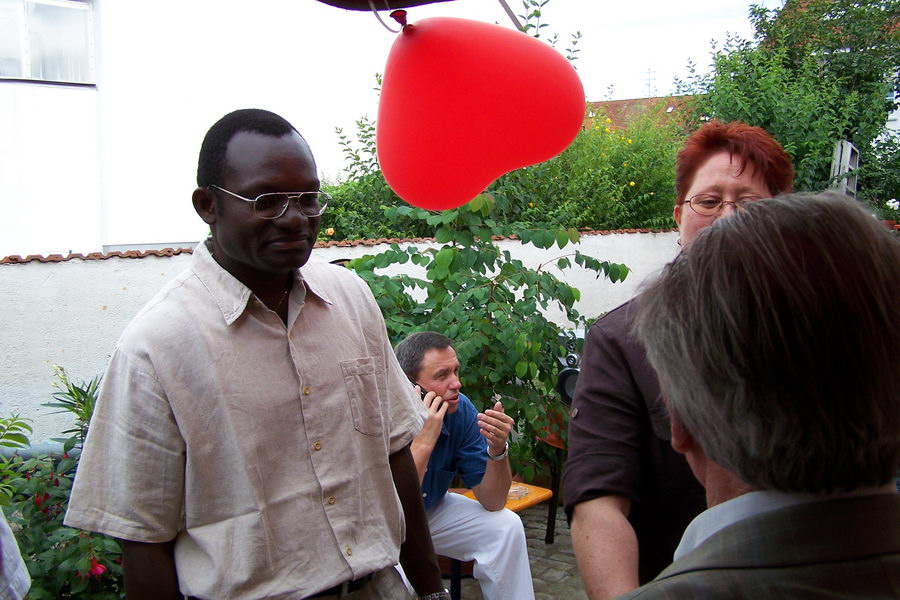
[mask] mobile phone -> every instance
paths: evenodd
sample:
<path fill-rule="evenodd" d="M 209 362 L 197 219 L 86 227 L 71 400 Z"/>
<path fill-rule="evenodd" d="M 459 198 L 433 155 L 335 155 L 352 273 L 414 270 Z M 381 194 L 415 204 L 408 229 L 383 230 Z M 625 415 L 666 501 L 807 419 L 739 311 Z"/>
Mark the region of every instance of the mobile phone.
<path fill-rule="evenodd" d="M 408 378 L 414 387 L 418 386 L 419 387 L 421 399 L 424 400 L 426 395 L 428 392 L 420 384 L 410 378 Z"/>

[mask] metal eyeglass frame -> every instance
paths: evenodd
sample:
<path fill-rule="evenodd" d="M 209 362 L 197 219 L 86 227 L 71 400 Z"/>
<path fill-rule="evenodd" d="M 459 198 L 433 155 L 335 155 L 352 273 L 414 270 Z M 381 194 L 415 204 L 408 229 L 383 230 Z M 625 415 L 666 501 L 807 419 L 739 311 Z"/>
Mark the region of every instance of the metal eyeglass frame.
<path fill-rule="evenodd" d="M 748 196 L 734 200 L 726 201 L 712 194 L 699 194 L 684 201 L 688 204 L 692 211 L 701 216 L 713 216 L 721 212 L 726 203 L 734 205 L 735 210 L 740 210 L 743 204 L 759 200 L 763 198 L 756 196 Z M 706 213 L 705 212 L 701 212 L 694 206 L 693 201 L 699 198 L 716 198 L 720 201 L 718 207 L 715 211 Z"/>
<path fill-rule="evenodd" d="M 308 218 L 316 218 L 321 216 L 325 211 L 329 203 L 332 199 L 330 195 L 322 191 L 310 192 L 272 192 L 261 194 L 253 199 L 249 199 L 214 184 L 210 184 L 208 187 L 224 192 L 236 198 L 252 204 L 255 215 L 259 218 L 267 220 L 272 220 L 277 219 L 284 215 L 291 200 L 294 200 L 296 206 L 301 214 Z M 256 209 L 256 203 L 261 197 L 269 195 L 282 195 L 286 197 L 286 201 L 277 215 L 269 217 L 260 215 Z M 299 199 L 305 194 L 314 194 L 320 199 L 325 200 L 316 214 L 310 214 L 304 211 L 299 204 Z"/>

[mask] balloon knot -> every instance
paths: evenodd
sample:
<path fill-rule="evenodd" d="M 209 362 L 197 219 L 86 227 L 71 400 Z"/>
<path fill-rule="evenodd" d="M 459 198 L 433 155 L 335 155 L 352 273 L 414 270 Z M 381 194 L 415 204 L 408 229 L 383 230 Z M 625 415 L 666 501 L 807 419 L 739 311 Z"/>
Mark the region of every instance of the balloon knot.
<path fill-rule="evenodd" d="M 390 12 L 390 17 L 392 18 L 405 29 L 408 25 L 407 24 L 407 10 L 398 9 Z"/>

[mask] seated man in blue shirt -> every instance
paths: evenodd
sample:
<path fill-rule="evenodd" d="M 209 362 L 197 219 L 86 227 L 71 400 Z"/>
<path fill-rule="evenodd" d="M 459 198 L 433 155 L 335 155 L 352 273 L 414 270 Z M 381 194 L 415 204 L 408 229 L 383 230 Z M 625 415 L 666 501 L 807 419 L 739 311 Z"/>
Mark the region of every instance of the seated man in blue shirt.
<path fill-rule="evenodd" d="M 399 342 L 394 351 L 407 377 L 424 393 L 423 402 L 429 413 L 422 430 L 412 442 L 411 450 L 422 485 L 423 499 L 436 553 L 464 561 L 475 560 L 473 575 L 479 582 L 485 600 L 531 600 L 534 595 L 523 525 L 518 515 L 504 508 L 511 481 L 511 471 L 507 457 L 509 436 L 514 424 L 513 419 L 504 413 L 501 401 L 496 402 L 492 409 L 480 414 L 469 399 L 460 393 L 459 362 L 450 338 L 434 332 L 418 332 Z M 458 474 L 466 486 L 472 488 L 477 502 L 461 495 L 447 493 L 453 479 Z"/>

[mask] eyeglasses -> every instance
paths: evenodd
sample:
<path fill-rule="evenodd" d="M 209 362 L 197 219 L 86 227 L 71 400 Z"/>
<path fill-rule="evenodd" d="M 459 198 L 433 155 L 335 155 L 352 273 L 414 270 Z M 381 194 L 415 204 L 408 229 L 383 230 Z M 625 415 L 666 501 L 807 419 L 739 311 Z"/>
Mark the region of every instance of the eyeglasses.
<path fill-rule="evenodd" d="M 708 194 L 700 194 L 685 201 L 694 212 L 702 216 L 712 216 L 719 213 L 725 204 L 733 204 L 736 210 L 741 210 L 744 203 L 760 200 L 760 196 L 745 196 L 733 201 L 724 201 L 721 197 Z"/>
<path fill-rule="evenodd" d="M 327 193 L 319 191 L 315 192 L 278 192 L 261 194 L 253 199 L 249 199 L 211 183 L 208 187 L 216 189 L 253 205 L 254 213 L 257 217 L 270 220 L 280 218 L 286 211 L 289 204 L 293 199 L 295 207 L 307 218 L 319 217 L 324 213 L 331 198 Z"/>

